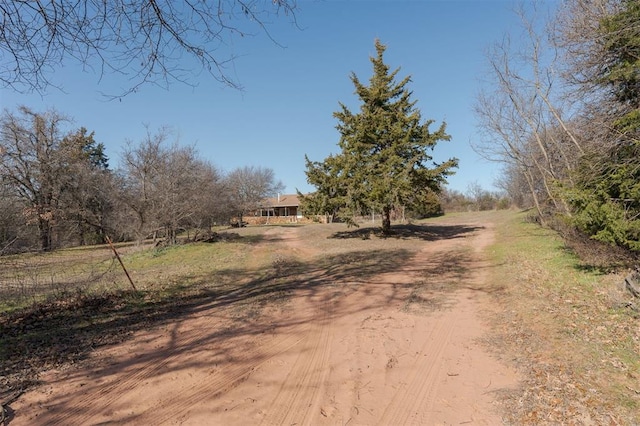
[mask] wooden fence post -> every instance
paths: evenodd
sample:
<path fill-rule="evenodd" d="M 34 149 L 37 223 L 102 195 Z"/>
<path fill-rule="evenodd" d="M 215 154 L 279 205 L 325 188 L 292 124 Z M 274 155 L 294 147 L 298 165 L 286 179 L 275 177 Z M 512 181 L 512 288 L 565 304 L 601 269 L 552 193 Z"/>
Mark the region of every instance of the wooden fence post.
<path fill-rule="evenodd" d="M 137 291 L 137 289 L 134 284 L 134 283 L 127 270 L 116 249 L 112 243 L 111 239 L 107 236 L 105 236 L 106 240 L 111 248 L 120 264 L 128 279 L 134 291 Z"/>

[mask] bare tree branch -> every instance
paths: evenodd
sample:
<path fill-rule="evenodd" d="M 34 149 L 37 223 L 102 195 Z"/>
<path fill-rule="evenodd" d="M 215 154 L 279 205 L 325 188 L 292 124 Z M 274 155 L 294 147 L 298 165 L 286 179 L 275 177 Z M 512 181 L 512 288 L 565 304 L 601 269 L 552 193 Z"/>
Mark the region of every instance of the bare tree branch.
<path fill-rule="evenodd" d="M 128 77 L 131 84 L 120 93 L 110 94 L 114 98 L 134 92 L 147 83 L 168 87 L 173 81 L 195 86 L 194 77 L 203 71 L 224 85 L 240 89 L 241 85 L 230 76 L 227 67 L 234 59 L 234 55 L 225 49 L 230 38 L 253 35 L 254 31 L 261 32 L 275 42 L 268 29 L 271 17 L 285 15 L 295 23 L 296 0 L 112 0 L 54 0 L 45 2 L 39 1 L 13 1 L 0 3 L 0 83 L 17 91 L 43 93 L 50 87 L 56 87 L 56 82 L 50 78 L 63 61 L 71 59 L 98 73 L 101 81 L 107 74 L 116 73 Z"/>

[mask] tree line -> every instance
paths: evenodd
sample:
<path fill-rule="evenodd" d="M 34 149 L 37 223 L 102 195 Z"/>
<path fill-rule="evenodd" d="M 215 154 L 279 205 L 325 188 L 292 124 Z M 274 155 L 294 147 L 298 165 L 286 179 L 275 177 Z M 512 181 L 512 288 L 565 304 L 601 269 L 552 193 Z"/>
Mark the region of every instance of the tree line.
<path fill-rule="evenodd" d="M 209 232 L 214 224 L 228 224 L 231 219 L 257 207 L 259 202 L 283 189 L 272 169 L 252 166 L 240 167 L 226 173 L 200 157 L 194 146 L 181 146 L 171 139 L 170 128 L 161 128 L 154 132 L 148 129 L 144 138 L 137 143 L 128 141 L 120 153 L 120 166 L 112 170 L 103 144 L 96 141 L 95 134 L 83 128 L 68 130 L 72 121 L 60 112 L 53 110 L 38 112 L 23 106 L 14 111 L 5 110 L 0 117 L 0 254 L 37 249 L 46 251 L 63 247 L 100 243 L 108 236 L 116 241 L 139 240 L 151 237 L 158 237 L 175 244 L 179 232 Z"/>
<path fill-rule="evenodd" d="M 636 0 L 566 0 L 550 15 L 544 16 L 539 3 L 530 3 L 527 9 L 519 9 L 522 34 L 508 34 L 488 50 L 489 81 L 478 97 L 475 109 L 485 137 L 475 143 L 475 148 L 487 158 L 501 162 L 504 167 L 500 185 L 518 206 L 533 208 L 541 223 L 575 231 L 591 238 L 640 253 L 640 3 Z"/>

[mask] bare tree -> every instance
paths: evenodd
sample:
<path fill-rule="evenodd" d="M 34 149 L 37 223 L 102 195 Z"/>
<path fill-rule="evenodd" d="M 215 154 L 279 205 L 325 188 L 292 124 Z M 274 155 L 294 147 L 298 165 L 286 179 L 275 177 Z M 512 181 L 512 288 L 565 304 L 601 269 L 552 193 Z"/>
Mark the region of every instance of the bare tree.
<path fill-rule="evenodd" d="M 135 146 L 130 140 L 121 153 L 122 168 L 120 172 L 122 185 L 120 198 L 133 214 L 133 218 L 128 225 L 132 226 L 132 230 L 136 237 L 140 241 L 159 228 L 159 224 L 155 222 L 154 211 L 157 202 L 156 197 L 157 182 L 166 163 L 166 151 L 164 145 L 168 136 L 168 129 L 161 129 L 153 135 L 148 128 L 145 139 Z"/>
<path fill-rule="evenodd" d="M 21 204 L 21 216 L 30 225 L 37 227 L 40 237 L 40 249 L 48 250 L 79 238 L 82 242 L 88 226 L 97 231 L 101 225 L 96 217 L 105 213 L 104 204 L 106 194 L 107 162 L 102 145 L 96 143 L 86 129 L 65 134 L 65 128 L 71 123 L 70 119 L 54 110 L 39 113 L 22 106 L 17 112 L 5 111 L 0 120 L 0 180 L 9 199 Z"/>
<path fill-rule="evenodd" d="M 53 227 L 62 215 L 59 204 L 67 175 L 63 173 L 66 156 L 60 150 L 63 127 L 69 123 L 69 119 L 55 111 L 37 113 L 25 107 L 21 107 L 18 114 L 5 111 L 1 119 L 0 150 L 0 177 L 24 203 L 24 216 L 28 222 L 37 226 L 40 234 L 40 249 L 49 250 L 53 248 Z"/>
<path fill-rule="evenodd" d="M 553 26 L 553 42 L 563 51 L 563 78 L 571 84 L 573 91 L 577 96 L 573 99 L 583 104 L 595 101 L 594 96 L 599 98 L 607 92 L 603 90 L 601 76 L 607 70 L 609 54 L 606 47 L 606 32 L 603 32 L 601 27 L 602 19 L 620 11 L 624 2 L 620 0 L 568 0 L 563 2 Z M 631 32 L 637 31 L 637 24 L 630 23 L 627 30 Z"/>
<path fill-rule="evenodd" d="M 563 52 L 562 76 L 570 87 L 566 94 L 581 111 L 586 144 L 591 151 L 599 151 L 614 149 L 620 139 L 628 138 L 625 127 L 618 125 L 621 118 L 630 113 L 634 114 L 640 107 L 640 92 L 637 73 L 639 27 L 636 14 L 629 12 L 625 13 L 626 8 L 636 3 L 624 0 L 566 0 L 563 4 L 554 23 L 553 41 Z"/>
<path fill-rule="evenodd" d="M 540 193 L 536 188 L 534 177 L 538 166 L 530 156 L 527 144 L 528 132 L 520 116 L 516 107 L 506 91 L 496 91 L 492 93 L 479 93 L 475 106 L 475 112 L 480 122 L 480 126 L 485 135 L 483 141 L 477 141 L 474 145 L 474 149 L 486 159 L 502 163 L 510 170 L 517 170 L 517 175 L 524 177 L 534 205 L 539 215 L 542 216 L 544 208 Z"/>
<path fill-rule="evenodd" d="M 226 183 L 222 174 L 218 169 L 211 164 L 202 160 L 198 160 L 191 167 L 191 173 L 193 177 L 193 182 L 197 182 L 192 191 L 192 204 L 193 210 L 188 219 L 187 225 L 197 233 L 201 231 L 210 232 L 212 226 L 222 223 L 227 223 L 233 214 L 231 209 L 230 196 Z"/>
<path fill-rule="evenodd" d="M 152 214 L 156 221 L 162 228 L 167 244 L 175 244 L 178 231 L 186 230 L 198 222 L 197 215 L 202 215 L 204 206 L 210 203 L 210 198 L 214 192 L 215 176 L 210 173 L 209 166 L 198 158 L 197 152 L 193 146 L 182 147 L 175 143 L 167 148 L 161 158 L 159 173 L 154 180 L 154 208 Z"/>
<path fill-rule="evenodd" d="M 192 76 L 204 72 L 226 85 L 238 88 L 239 84 L 230 77 L 227 65 L 234 59 L 232 54 L 219 52 L 233 36 L 247 36 L 259 30 L 271 38 L 268 27 L 273 16 L 283 14 L 295 19 L 296 0 L 193 0 L 171 1 L 147 0 L 54 0 L 50 1 L 0 1 L 0 55 L 3 59 L 0 68 L 0 83 L 19 91 L 36 91 L 41 93 L 50 86 L 57 84 L 49 78 L 64 60 L 74 60 L 87 68 L 96 69 L 101 79 L 108 73 L 124 74 L 130 80 L 131 86 L 125 89 L 123 95 L 137 90 L 142 84 L 149 83 L 165 86 L 174 81 L 190 83 Z M 184 64 L 192 61 L 200 67 L 198 71 Z"/>
<path fill-rule="evenodd" d="M 534 202 L 532 198 L 532 192 L 527 182 L 526 177 L 522 174 L 520 169 L 514 164 L 505 164 L 500 177 L 494 182 L 494 185 L 505 193 L 511 205 L 520 208 L 525 209 L 534 206 Z"/>
<path fill-rule="evenodd" d="M 94 133 L 89 133 L 85 128 L 81 128 L 75 132 L 69 134 L 61 141 L 61 149 L 67 157 L 65 175 L 69 177 L 66 181 L 62 197 L 65 213 L 65 225 L 68 243 L 75 245 L 95 244 L 104 242 L 106 232 L 113 227 L 114 187 L 113 173 L 109 170 L 108 159 L 104 151 L 104 145 L 94 140 Z"/>
<path fill-rule="evenodd" d="M 473 181 L 467 187 L 467 198 L 475 210 L 482 211 L 496 209 L 500 200 L 500 195 L 496 193 L 493 193 L 485 189 L 476 181 Z"/>
<path fill-rule="evenodd" d="M 269 197 L 273 196 L 284 189 L 283 182 L 276 181 L 274 171 L 270 168 L 250 166 L 246 166 L 235 169 L 229 173 L 226 179 L 232 205 L 238 216 L 239 223 L 241 224 L 243 215 L 247 212 L 257 209 L 262 201 Z"/>
<path fill-rule="evenodd" d="M 492 79 L 492 85 L 478 96 L 475 110 L 487 138 L 475 144 L 474 148 L 488 159 L 509 164 L 512 172 L 518 169 L 518 174 L 525 178 L 540 217 L 544 213 L 546 201 L 550 202 L 554 210 L 570 214 L 570 210 L 564 199 L 558 195 L 555 189 L 557 182 L 564 179 L 571 181 L 571 172 L 579 156 L 585 152 L 569 118 L 565 118 L 559 91 L 556 87 L 558 77 L 556 70 L 557 51 L 537 32 L 534 20 L 521 9 L 519 13 L 523 24 L 525 46 L 519 50 L 513 49 L 508 36 L 490 50 L 488 56 Z"/>
<path fill-rule="evenodd" d="M 24 205 L 11 186 L 0 182 L 0 255 L 7 254 L 25 247 L 33 246 L 36 239 L 34 233 L 28 231 L 27 227 L 22 219 L 22 214 Z"/>
<path fill-rule="evenodd" d="M 132 214 L 130 224 L 134 224 L 133 232 L 139 240 L 153 234 L 165 236 L 167 244 L 176 243 L 177 232 L 196 227 L 205 227 L 211 224 L 221 209 L 220 204 L 228 203 L 226 199 L 217 199 L 222 193 L 221 176 L 214 167 L 199 158 L 194 146 L 180 146 L 177 141 L 167 143 L 172 132 L 167 128 L 162 128 L 152 134 L 147 128 L 147 136 L 137 145 L 129 143 L 122 153 L 123 167 L 120 173 L 122 180 L 121 199 Z"/>

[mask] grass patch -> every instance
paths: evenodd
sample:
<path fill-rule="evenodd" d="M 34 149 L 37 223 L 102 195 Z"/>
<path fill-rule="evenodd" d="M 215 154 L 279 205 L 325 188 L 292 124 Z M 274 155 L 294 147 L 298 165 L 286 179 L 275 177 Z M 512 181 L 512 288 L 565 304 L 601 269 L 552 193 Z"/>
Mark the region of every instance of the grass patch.
<path fill-rule="evenodd" d="M 637 313 L 626 307 L 630 300 L 619 285 L 624 275 L 603 274 L 588 268 L 581 268 L 581 261 L 565 248 L 563 242 L 555 233 L 525 221 L 525 214 L 518 214 L 503 222 L 497 229 L 497 241 L 489 250 L 495 268 L 492 279 L 504 282 L 507 292 L 500 295 L 500 304 L 505 307 L 496 317 L 496 327 L 501 333 L 500 347 L 506 348 L 509 355 L 526 377 L 521 393 L 508 399 L 509 422 L 515 424 L 634 424 L 640 411 L 640 336 Z"/>
<path fill-rule="evenodd" d="M 112 251 L 101 246 L 33 255 L 33 254 L 0 258 L 0 288 L 3 298 L 0 307 L 0 401 L 6 393 L 28 388 L 37 382 L 39 372 L 48 368 L 66 366 L 83 361 L 97 347 L 118 343 L 128 338 L 134 332 L 170 321 L 202 304 L 213 303 L 220 297 L 227 297 L 231 300 L 252 299 L 255 295 L 248 293 L 233 293 L 248 282 L 259 282 L 259 277 L 273 275 L 272 271 L 257 271 L 247 266 L 253 242 L 259 239 L 253 237 L 232 242 L 187 244 L 157 249 L 150 246 L 144 248 L 120 247 L 119 252 L 138 290 L 133 291 L 118 263 L 114 261 Z M 248 304 L 239 310 L 252 308 Z"/>

